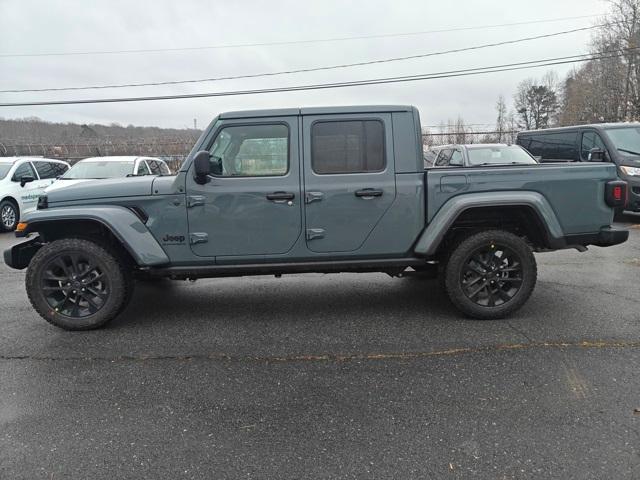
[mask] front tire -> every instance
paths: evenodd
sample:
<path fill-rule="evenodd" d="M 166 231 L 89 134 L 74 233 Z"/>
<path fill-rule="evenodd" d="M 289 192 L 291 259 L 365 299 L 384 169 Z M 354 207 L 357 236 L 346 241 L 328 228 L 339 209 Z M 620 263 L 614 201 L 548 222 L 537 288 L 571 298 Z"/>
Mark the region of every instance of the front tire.
<path fill-rule="evenodd" d="M 506 317 L 523 306 L 533 291 L 537 277 L 537 265 L 531 249 L 523 239 L 506 231 L 494 230 L 475 234 L 462 241 L 450 255 L 445 270 L 445 287 L 448 295 L 454 305 L 467 316 L 477 319 L 497 319 Z"/>
<path fill-rule="evenodd" d="M 14 231 L 19 221 L 20 215 L 19 207 L 11 200 L 3 200 L 0 204 L 0 231 L 5 232 L 9 232 Z"/>
<path fill-rule="evenodd" d="M 130 282 L 130 274 L 122 265 L 117 256 L 92 241 L 75 238 L 69 238 L 54 241 L 43 246 L 34 256 L 29 265 L 26 276 L 26 288 L 29 299 L 35 310 L 48 322 L 58 327 L 68 330 L 87 330 L 101 327 L 117 316 L 126 304 Z"/>

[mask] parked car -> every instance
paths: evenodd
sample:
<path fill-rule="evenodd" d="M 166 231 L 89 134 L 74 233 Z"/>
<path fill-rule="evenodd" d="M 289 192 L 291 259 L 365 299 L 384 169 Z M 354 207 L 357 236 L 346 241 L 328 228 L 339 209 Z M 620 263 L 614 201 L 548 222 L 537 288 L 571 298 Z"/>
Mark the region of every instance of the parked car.
<path fill-rule="evenodd" d="M 93 157 L 84 159 L 79 161 L 75 164 L 51 186 L 47 190 L 47 192 L 90 180 L 99 179 L 119 178 L 135 176 L 154 175 L 171 175 L 171 171 L 165 162 L 161 159 L 150 157 L 122 156 L 106 156 L 104 157 Z"/>
<path fill-rule="evenodd" d="M 48 322 L 69 330 L 97 328 L 117 316 L 131 299 L 134 276 L 180 279 L 313 272 L 381 272 L 401 277 L 407 269 L 421 270 L 439 262 L 449 298 L 460 311 L 475 319 L 505 318 L 526 303 L 536 284 L 536 260 L 532 252 L 574 248 L 585 252 L 587 245 L 612 246 L 628 240 L 628 230 L 611 228 L 615 209 L 623 203 L 627 184 L 618 179 L 613 165 L 594 163 L 574 166 L 527 163 L 498 167 L 489 161 L 487 166 L 424 169 L 418 110 L 413 107 L 397 106 L 307 108 L 223 113 L 214 119 L 175 176 L 148 176 L 79 184 L 48 193 L 20 225 L 16 235 L 29 238 L 4 252 L 5 261 L 11 268 L 26 269 L 26 290 L 33 307 Z"/>
<path fill-rule="evenodd" d="M 62 161 L 38 157 L 0 157 L 0 231 L 11 231 L 15 229 L 22 215 L 36 208 L 38 197 L 44 193 L 45 188 L 52 184 L 55 180 L 69 169 L 69 164 Z"/>
<path fill-rule="evenodd" d="M 640 212 L 640 123 L 610 123 L 601 124 L 574 126 L 532 131 L 525 131 L 518 134 L 517 143 L 525 148 L 533 155 L 540 158 L 542 162 L 610 162 L 616 165 L 618 176 L 629 184 L 628 201 L 624 210 Z"/>
<path fill-rule="evenodd" d="M 472 167 L 498 165 L 529 165 L 538 163 L 527 151 L 518 145 L 496 144 L 453 144 L 439 147 L 438 154 L 434 162 L 433 167 Z"/>

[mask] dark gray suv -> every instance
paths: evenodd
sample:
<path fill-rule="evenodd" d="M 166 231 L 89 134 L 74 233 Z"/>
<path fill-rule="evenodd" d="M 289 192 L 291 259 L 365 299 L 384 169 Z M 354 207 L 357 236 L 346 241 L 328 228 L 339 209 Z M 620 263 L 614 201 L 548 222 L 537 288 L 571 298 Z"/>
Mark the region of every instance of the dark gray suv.
<path fill-rule="evenodd" d="M 640 212 L 640 123 L 609 123 L 566 127 L 522 132 L 518 134 L 517 143 L 525 148 L 533 155 L 539 158 L 541 162 L 575 162 L 602 161 L 615 163 L 619 177 L 629 184 L 627 204 L 625 210 Z"/>

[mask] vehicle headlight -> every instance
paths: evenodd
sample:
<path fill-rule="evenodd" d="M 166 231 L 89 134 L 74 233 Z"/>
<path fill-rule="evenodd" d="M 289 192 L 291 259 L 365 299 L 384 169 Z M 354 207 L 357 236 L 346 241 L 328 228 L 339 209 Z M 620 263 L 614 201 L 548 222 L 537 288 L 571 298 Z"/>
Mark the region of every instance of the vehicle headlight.
<path fill-rule="evenodd" d="M 621 168 L 627 175 L 632 176 L 640 176 L 640 167 L 621 166 Z"/>

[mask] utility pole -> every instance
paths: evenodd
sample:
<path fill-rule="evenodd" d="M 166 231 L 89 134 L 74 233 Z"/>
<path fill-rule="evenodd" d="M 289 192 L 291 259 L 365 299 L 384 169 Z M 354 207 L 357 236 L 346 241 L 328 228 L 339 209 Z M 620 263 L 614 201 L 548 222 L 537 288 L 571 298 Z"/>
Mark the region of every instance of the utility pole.
<path fill-rule="evenodd" d="M 194 130 L 197 130 L 197 120 L 195 117 L 193 120 L 193 126 Z"/>
<path fill-rule="evenodd" d="M 627 47 L 630 54 L 627 58 L 628 65 L 627 66 L 627 71 L 625 83 L 625 89 L 622 121 L 627 121 L 628 119 L 629 94 L 630 86 L 630 80 L 634 55 L 632 48 L 635 48 L 635 34 L 637 18 L 637 6 L 633 3 L 632 10 L 632 18 L 631 31 L 627 43 Z"/>

